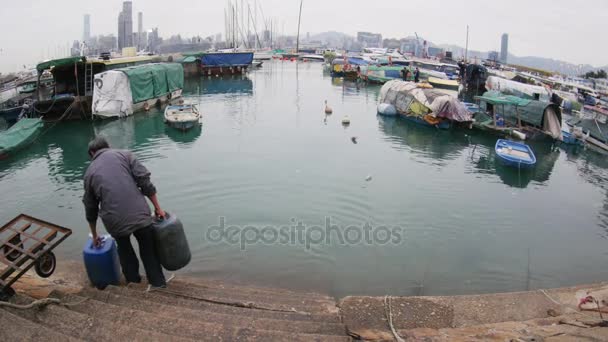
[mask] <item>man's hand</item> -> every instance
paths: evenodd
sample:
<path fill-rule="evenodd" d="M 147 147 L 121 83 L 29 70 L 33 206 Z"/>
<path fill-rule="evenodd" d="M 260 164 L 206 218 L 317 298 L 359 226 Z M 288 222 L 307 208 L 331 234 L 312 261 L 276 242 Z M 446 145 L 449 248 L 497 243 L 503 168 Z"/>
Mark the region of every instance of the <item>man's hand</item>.
<path fill-rule="evenodd" d="M 160 208 L 156 208 L 155 211 L 156 218 L 157 217 L 161 219 L 165 219 L 166 215 L 166 213 Z"/>
<path fill-rule="evenodd" d="M 96 234 L 92 236 L 93 246 L 96 248 L 100 248 L 102 244 L 102 238 Z"/>
<path fill-rule="evenodd" d="M 102 242 L 102 241 L 101 237 L 97 234 L 96 223 L 97 222 L 89 222 L 89 226 L 90 228 L 93 245 L 95 248 L 99 248 L 101 246 Z"/>

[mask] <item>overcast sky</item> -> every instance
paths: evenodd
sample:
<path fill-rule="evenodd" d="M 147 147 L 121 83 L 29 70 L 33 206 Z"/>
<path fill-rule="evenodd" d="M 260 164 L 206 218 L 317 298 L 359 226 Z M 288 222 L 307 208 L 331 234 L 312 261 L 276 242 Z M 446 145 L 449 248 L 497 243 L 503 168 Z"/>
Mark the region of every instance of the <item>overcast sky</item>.
<path fill-rule="evenodd" d="M 454 1 L 426 0 L 422 1 L 394 0 L 370 1 L 316 0 L 304 0 L 301 31 L 316 33 L 331 30 L 354 34 L 358 31 L 380 32 L 385 38 L 400 38 L 416 33 L 435 43 L 465 45 L 466 25 L 470 26 L 470 49 L 484 51 L 500 49 L 500 36 L 504 31 L 510 34 L 509 52 L 519 56 L 539 56 L 563 60 L 579 64 L 588 63 L 597 66 L 608 65 L 608 44 L 605 36 L 608 20 L 608 0 L 588 0 L 576 2 L 569 0 L 532 0 L 490 1 L 486 0 Z M 82 38 L 84 13 L 91 13 L 91 35 L 117 33 L 117 17 L 123 1 L 59 0 L 50 2 L 45 0 L 2 0 L 0 15 L 0 72 L 16 71 L 23 64 L 32 65 L 45 58 L 59 56 L 73 40 Z M 137 30 L 137 12 L 144 12 L 144 29 L 158 26 L 160 35 L 164 37 L 179 33 L 183 36 L 207 36 L 224 31 L 224 15 L 225 1 L 200 0 L 134 0 L 133 5 L 134 30 Z M 287 34 L 296 32 L 299 0 L 258 0 L 267 18 L 276 18 Z"/>

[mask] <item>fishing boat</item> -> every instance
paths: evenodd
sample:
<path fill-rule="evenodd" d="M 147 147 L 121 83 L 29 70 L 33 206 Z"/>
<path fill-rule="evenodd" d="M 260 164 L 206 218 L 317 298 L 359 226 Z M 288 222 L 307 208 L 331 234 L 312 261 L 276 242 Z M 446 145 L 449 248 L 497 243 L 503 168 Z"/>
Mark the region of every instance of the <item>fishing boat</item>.
<path fill-rule="evenodd" d="M 185 131 L 190 129 L 199 123 L 200 119 L 200 114 L 196 105 L 192 104 L 182 104 L 178 105 L 170 105 L 165 109 L 164 116 L 165 123 L 170 126 L 179 130 Z"/>
<path fill-rule="evenodd" d="M 498 139 L 495 146 L 496 157 L 505 165 L 521 168 L 530 168 L 536 164 L 536 158 L 531 148 L 525 144 L 502 139 Z"/>
<path fill-rule="evenodd" d="M 303 61 L 316 62 L 324 62 L 325 60 L 324 56 L 320 55 L 312 54 L 308 54 L 306 55 L 302 55 L 301 58 Z"/>
<path fill-rule="evenodd" d="M 37 65 L 38 81 L 34 95 L 35 101 L 32 107 L 36 113 L 42 116 L 45 121 L 91 119 L 93 89 L 96 87 L 94 75 L 105 71 L 145 64 L 153 62 L 157 58 L 149 56 L 125 57 L 108 59 L 77 56 L 45 61 Z"/>
<path fill-rule="evenodd" d="M 10 128 L 8 130 L 0 132 L 0 159 L 5 159 L 9 157 L 19 150 L 32 143 L 39 135 L 43 128 L 44 124 L 42 120 L 38 118 L 23 118 Z"/>
<path fill-rule="evenodd" d="M 399 117 L 421 125 L 443 129 L 447 129 L 453 126 L 452 123 L 467 123 L 472 121 L 472 116 L 470 111 L 456 98 L 435 89 L 423 88 L 423 85 L 399 80 L 393 80 L 386 83 L 380 90 L 379 104 L 389 104 L 395 107 Z"/>
<path fill-rule="evenodd" d="M 596 106 L 585 105 L 580 115 L 567 121 L 568 125 L 574 128 L 580 128 L 585 136 L 586 136 L 585 141 L 590 144 L 604 151 L 608 152 L 608 109 Z"/>
<path fill-rule="evenodd" d="M 178 63 L 154 63 L 149 64 L 107 71 L 95 75 L 95 84 L 93 95 L 92 115 L 99 118 L 111 118 L 126 117 L 140 110 L 147 110 L 151 107 L 181 97 L 184 81 L 184 74 L 182 65 Z"/>
<path fill-rule="evenodd" d="M 383 84 L 391 80 L 398 79 L 402 79 L 402 73 L 405 67 L 395 66 L 368 66 L 362 74 L 362 78 L 371 83 Z"/>
<path fill-rule="evenodd" d="M 429 83 L 435 88 L 445 89 L 450 90 L 458 91 L 459 87 L 459 83 L 455 80 L 451 80 L 441 79 L 434 77 L 429 77 L 428 79 L 428 83 Z"/>
<path fill-rule="evenodd" d="M 548 137 L 558 140 L 562 139 L 561 119 L 562 121 L 561 111 L 559 107 L 553 103 L 510 95 L 495 91 L 489 91 L 480 96 L 475 96 L 474 99 L 478 102 L 477 111 L 473 113 L 475 120 L 472 127 L 480 130 L 490 132 L 502 136 L 510 135 L 522 140 Z"/>
<path fill-rule="evenodd" d="M 263 61 L 271 60 L 272 58 L 272 52 L 270 51 L 255 51 L 253 57 L 254 60 Z"/>

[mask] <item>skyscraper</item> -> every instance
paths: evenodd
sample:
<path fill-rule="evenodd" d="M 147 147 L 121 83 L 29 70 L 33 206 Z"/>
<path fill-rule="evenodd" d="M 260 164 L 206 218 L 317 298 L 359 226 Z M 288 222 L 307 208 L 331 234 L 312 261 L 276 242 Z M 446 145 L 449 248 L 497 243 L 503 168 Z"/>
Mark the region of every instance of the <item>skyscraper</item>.
<path fill-rule="evenodd" d="M 84 23 L 83 36 L 83 40 L 84 42 L 88 42 L 90 39 L 90 16 L 89 14 L 85 14 L 84 17 Z"/>
<path fill-rule="evenodd" d="M 508 43 L 509 37 L 507 33 L 502 34 L 501 45 L 500 62 L 504 64 L 507 64 L 508 60 Z"/>
<path fill-rule="evenodd" d="M 141 38 L 143 38 L 143 14 L 142 12 L 138 12 L 138 25 L 137 42 L 137 46 L 138 50 L 141 50 L 145 45 L 145 41 Z"/>
<path fill-rule="evenodd" d="M 118 49 L 120 50 L 125 47 L 133 47 L 133 32 L 132 9 L 132 1 L 123 1 L 123 8 L 118 17 Z"/>

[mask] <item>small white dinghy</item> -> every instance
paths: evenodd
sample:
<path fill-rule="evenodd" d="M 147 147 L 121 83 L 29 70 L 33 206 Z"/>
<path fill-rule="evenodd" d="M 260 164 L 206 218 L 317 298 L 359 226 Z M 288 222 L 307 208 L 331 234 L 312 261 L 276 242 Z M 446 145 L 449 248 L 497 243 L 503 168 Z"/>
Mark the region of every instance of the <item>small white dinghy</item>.
<path fill-rule="evenodd" d="M 199 123 L 200 118 L 200 114 L 196 105 L 192 104 L 180 104 L 178 105 L 171 105 L 167 106 L 164 113 L 164 117 L 165 123 L 172 127 L 180 130 L 185 131 L 193 127 Z"/>

